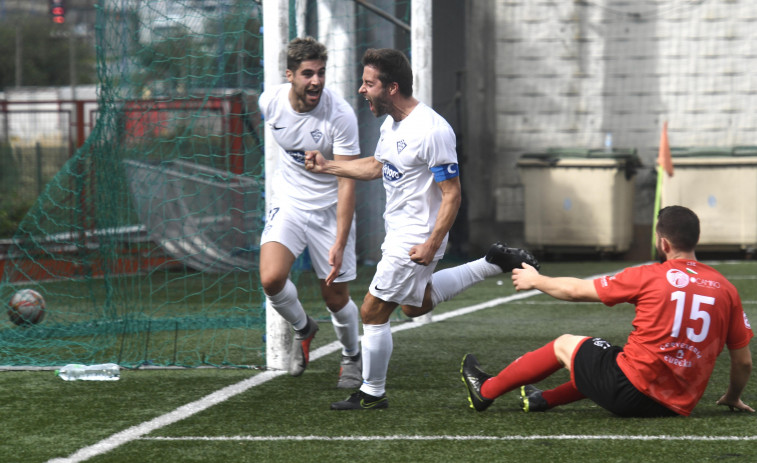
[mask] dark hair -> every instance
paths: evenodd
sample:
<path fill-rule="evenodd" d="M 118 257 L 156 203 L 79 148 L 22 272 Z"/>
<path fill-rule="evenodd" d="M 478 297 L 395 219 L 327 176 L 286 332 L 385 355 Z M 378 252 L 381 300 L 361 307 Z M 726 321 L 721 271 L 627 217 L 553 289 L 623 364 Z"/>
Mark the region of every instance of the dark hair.
<path fill-rule="evenodd" d="M 379 79 L 384 87 L 395 81 L 398 85 L 400 94 L 406 97 L 411 97 L 413 93 L 413 76 L 411 64 L 407 57 L 399 50 L 383 48 L 385 49 L 368 49 L 363 56 L 362 63 L 363 66 L 371 66 L 377 69 L 379 74 Z"/>
<path fill-rule="evenodd" d="M 656 227 L 656 231 L 659 236 L 668 239 L 674 248 L 686 252 L 692 252 L 699 240 L 700 230 L 700 223 L 696 214 L 688 208 L 681 206 L 669 206 L 661 209 L 658 214 L 658 219 Z"/>
<path fill-rule="evenodd" d="M 294 72 L 298 69 L 302 61 L 311 60 L 321 60 L 326 62 L 328 58 L 327 50 L 325 46 L 311 37 L 305 37 L 303 38 L 296 38 L 289 42 L 287 52 L 287 69 Z"/>

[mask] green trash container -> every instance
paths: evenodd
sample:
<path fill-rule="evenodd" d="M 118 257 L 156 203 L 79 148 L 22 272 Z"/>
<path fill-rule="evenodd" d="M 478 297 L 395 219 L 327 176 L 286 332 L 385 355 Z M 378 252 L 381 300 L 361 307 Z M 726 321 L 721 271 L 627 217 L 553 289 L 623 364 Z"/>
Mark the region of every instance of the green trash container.
<path fill-rule="evenodd" d="M 757 147 L 753 146 L 725 147 L 671 148 L 674 171 L 673 178 L 664 174 L 662 190 L 662 206 L 673 205 L 681 205 L 692 209 L 700 217 L 700 249 L 716 251 L 745 250 L 751 253 L 757 248 Z"/>
<path fill-rule="evenodd" d="M 580 252 L 621 253 L 630 249 L 633 233 L 633 208 L 635 188 L 634 177 L 641 164 L 635 149 L 620 149 L 606 150 L 563 148 L 551 148 L 544 152 L 523 154 L 517 164 L 524 189 L 524 201 L 525 217 L 524 230 L 525 240 L 532 249 L 566 252 Z"/>

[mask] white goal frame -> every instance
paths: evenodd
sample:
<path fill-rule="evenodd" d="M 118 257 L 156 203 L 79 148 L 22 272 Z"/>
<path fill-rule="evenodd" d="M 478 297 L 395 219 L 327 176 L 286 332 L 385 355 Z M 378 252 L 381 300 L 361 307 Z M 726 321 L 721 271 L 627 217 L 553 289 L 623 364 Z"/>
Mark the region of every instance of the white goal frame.
<path fill-rule="evenodd" d="M 338 83 L 336 87 L 331 87 L 355 107 L 357 103 L 357 71 L 349 64 L 358 62 L 359 58 L 351 55 L 355 47 L 343 47 L 344 43 L 356 42 L 355 21 L 344 21 L 344 18 L 354 18 L 356 9 L 364 2 L 339 0 L 317 0 L 319 38 L 329 49 L 327 73 L 333 81 Z M 414 95 L 421 101 L 432 107 L 432 47 L 433 43 L 432 16 L 432 0 L 411 0 L 411 60 L 414 76 Z M 264 84 L 267 88 L 284 82 L 286 66 L 286 49 L 289 39 L 290 0 L 263 0 Z M 287 368 L 292 335 L 288 324 L 270 305 L 266 304 L 266 363 L 269 370 L 283 370 Z M 265 133 L 265 167 L 266 191 L 270 191 L 273 174 L 276 167 L 276 145 L 267 127 Z M 295 8 L 299 24 L 304 24 L 303 11 L 304 0 L 297 0 Z M 416 319 L 421 322 L 430 322 L 430 314 Z M 266 195 L 266 211 L 269 207 L 270 195 Z M 304 34 L 304 27 L 298 27 L 298 35 Z"/>

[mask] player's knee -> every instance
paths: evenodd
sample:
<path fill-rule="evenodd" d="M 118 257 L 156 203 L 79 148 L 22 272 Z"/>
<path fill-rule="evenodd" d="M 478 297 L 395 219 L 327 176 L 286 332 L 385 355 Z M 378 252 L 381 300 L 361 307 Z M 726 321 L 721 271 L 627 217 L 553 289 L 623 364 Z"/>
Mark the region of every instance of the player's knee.
<path fill-rule="evenodd" d="M 321 287 L 321 291 L 324 302 L 331 312 L 338 312 L 348 304 L 350 300 L 350 296 L 348 284 L 346 282 L 338 283 L 334 283 L 327 287 L 323 281 Z"/>
<path fill-rule="evenodd" d="M 272 274 L 264 274 L 262 271 L 260 276 L 261 280 L 261 285 L 263 288 L 265 294 L 269 296 L 275 295 L 281 292 L 286 284 L 287 277 L 282 277 L 278 275 Z"/>
<path fill-rule="evenodd" d="M 402 310 L 405 315 L 411 318 L 419 317 L 428 313 L 433 309 L 430 305 L 428 307 L 424 306 L 419 307 L 409 306 L 402 306 Z"/>
<path fill-rule="evenodd" d="M 555 355 L 560 363 L 570 369 L 570 363 L 574 352 L 578 347 L 582 340 L 586 338 L 585 336 L 579 336 L 568 334 L 564 334 L 555 339 L 554 344 Z"/>
<path fill-rule="evenodd" d="M 348 304 L 349 300 L 349 296 L 337 295 L 324 295 L 324 301 L 328 309 L 332 312 L 338 312 Z"/>
<path fill-rule="evenodd" d="M 363 324 L 383 324 L 388 322 L 390 317 L 397 304 L 383 303 L 368 292 L 360 309 L 360 313 Z"/>
<path fill-rule="evenodd" d="M 382 324 L 388 322 L 388 317 L 384 317 L 383 315 L 374 313 L 366 313 L 365 311 L 361 311 L 361 320 L 363 324 L 371 324 L 375 325 Z"/>

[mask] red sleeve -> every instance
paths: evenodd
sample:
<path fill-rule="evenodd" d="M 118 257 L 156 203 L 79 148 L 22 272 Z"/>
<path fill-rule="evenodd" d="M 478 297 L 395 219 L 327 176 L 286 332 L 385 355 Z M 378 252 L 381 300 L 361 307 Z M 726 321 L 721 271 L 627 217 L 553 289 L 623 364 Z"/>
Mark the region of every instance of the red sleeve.
<path fill-rule="evenodd" d="M 743 310 L 742 304 L 739 296 L 735 289 L 730 292 L 733 299 L 733 307 L 731 311 L 731 316 L 729 322 L 729 328 L 726 343 L 728 349 L 732 350 L 742 348 L 748 345 L 751 339 L 754 335 L 747 317 Z"/>
<path fill-rule="evenodd" d="M 598 277 L 594 281 L 594 285 L 600 299 L 606 306 L 613 306 L 620 303 L 635 303 L 641 290 L 641 284 L 643 280 L 641 277 L 642 267 L 630 267 L 615 275 Z"/>

